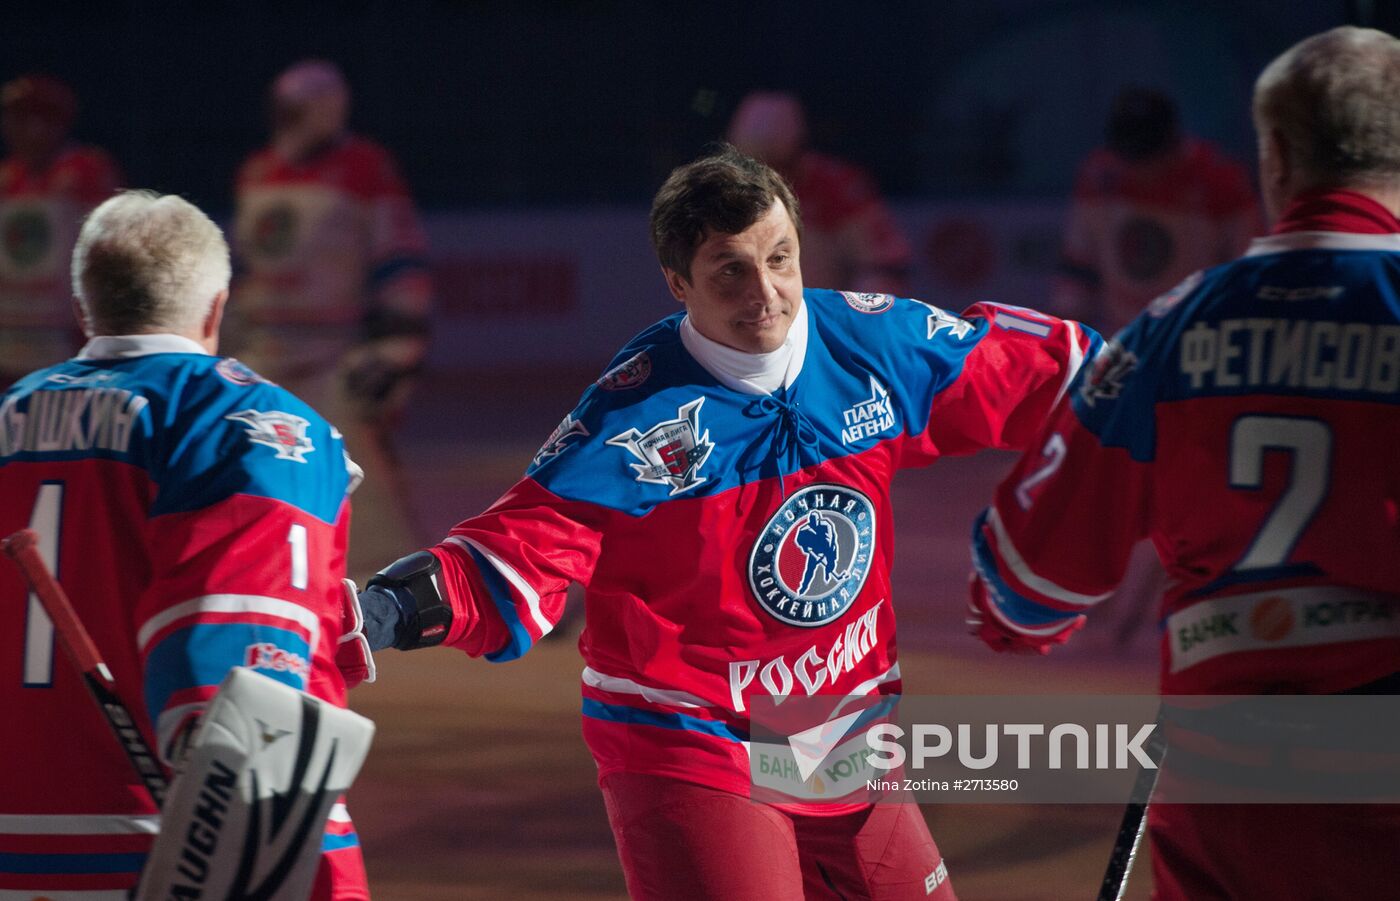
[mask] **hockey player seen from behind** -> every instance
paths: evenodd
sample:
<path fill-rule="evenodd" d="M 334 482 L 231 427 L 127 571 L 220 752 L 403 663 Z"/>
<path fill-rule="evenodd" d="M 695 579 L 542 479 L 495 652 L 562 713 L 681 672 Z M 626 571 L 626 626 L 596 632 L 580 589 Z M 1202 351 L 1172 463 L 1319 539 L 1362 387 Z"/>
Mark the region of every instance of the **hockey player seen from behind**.
<path fill-rule="evenodd" d="M 1161 622 L 1161 686 L 1164 694 L 1393 694 L 1400 690 L 1400 475 L 1395 452 L 1400 438 L 1400 41 L 1379 31 L 1344 27 L 1306 39 L 1271 62 L 1256 82 L 1253 104 L 1262 187 L 1273 228 L 1239 259 L 1198 273 L 1151 304 L 1086 368 L 974 529 L 973 625 L 994 648 L 1044 652 L 1070 635 L 1121 580 L 1132 543 L 1150 537 L 1172 581 L 1152 618 Z M 1151 805 L 1147 818 L 1159 899 L 1395 898 L 1395 848 L 1400 845 L 1400 818 L 1394 807 L 1370 805 Z M 1161 778 L 1201 765 L 1200 746 L 1172 746 Z"/>
<path fill-rule="evenodd" d="M 495 662 L 518 658 L 555 625 L 573 580 L 587 587 L 582 695 L 583 733 L 594 759 L 629 889 L 635 899 L 794 899 L 811 896 L 952 899 L 948 871 L 916 805 L 750 800 L 749 717 L 759 698 L 816 695 L 862 698 L 901 691 L 889 575 L 893 551 L 890 483 L 897 470 L 984 448 L 1022 448 L 1100 339 L 1078 325 L 1022 309 L 984 303 L 956 316 L 926 304 L 887 295 L 803 289 L 801 213 L 786 183 L 769 167 L 726 147 L 673 171 L 652 203 L 652 236 L 668 288 L 683 308 L 633 338 L 562 422 L 520 481 L 490 509 L 457 525 L 438 545 L 388 565 L 361 594 L 372 646 L 414 649 L 442 643 Z M 851 412 L 881 404 L 878 418 Z M 850 430 L 852 420 L 884 425 Z M 832 785 L 831 799 L 851 789 Z"/>
<path fill-rule="evenodd" d="M 341 627 L 351 471 L 338 433 L 310 407 L 234 360 L 216 356 L 230 273 L 228 246 L 215 223 L 180 197 L 126 191 L 98 206 L 81 229 L 73 257 L 73 286 L 89 340 L 76 357 L 22 377 L 0 400 L 0 536 L 32 528 L 42 556 L 70 597 L 146 741 L 170 767 L 181 762 L 195 726 L 227 672 L 238 666 L 342 707 L 347 686 L 333 659 Z M 63 649 L 64 642 L 15 567 L 0 564 L 0 704 L 8 734 L 0 783 L 0 897 L 128 897 L 161 825 L 160 814 Z M 328 823 L 308 823 L 300 845 L 321 856 L 313 899 L 368 898 L 358 839 L 343 803 L 332 807 Z M 197 835 L 201 852 L 185 861 L 192 879 L 205 880 L 213 848 L 238 849 L 240 839 L 217 831 L 232 802 L 227 790 L 197 824 L 166 824 L 169 836 Z M 301 830 L 285 824 L 283 839 Z"/>

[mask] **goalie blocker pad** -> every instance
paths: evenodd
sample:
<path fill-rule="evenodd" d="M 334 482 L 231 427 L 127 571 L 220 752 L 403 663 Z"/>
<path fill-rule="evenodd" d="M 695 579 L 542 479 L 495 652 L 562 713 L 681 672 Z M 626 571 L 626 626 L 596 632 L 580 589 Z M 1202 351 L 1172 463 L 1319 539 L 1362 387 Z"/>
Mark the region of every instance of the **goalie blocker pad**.
<path fill-rule="evenodd" d="M 245 668 L 236 667 L 226 676 L 202 718 L 181 772 L 173 780 L 162 815 L 162 826 L 144 870 L 135 898 L 139 901 L 172 901 L 176 899 L 263 899 L 267 901 L 306 901 L 321 858 L 322 838 L 331 806 L 353 781 L 367 753 L 375 727 L 370 720 Z"/>

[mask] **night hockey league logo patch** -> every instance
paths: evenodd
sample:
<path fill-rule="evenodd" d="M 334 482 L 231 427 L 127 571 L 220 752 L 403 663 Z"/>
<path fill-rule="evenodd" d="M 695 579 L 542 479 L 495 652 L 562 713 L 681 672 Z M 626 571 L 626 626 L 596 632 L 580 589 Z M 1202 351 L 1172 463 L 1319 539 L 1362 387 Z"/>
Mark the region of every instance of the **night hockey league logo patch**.
<path fill-rule="evenodd" d="M 864 494 L 848 486 L 819 484 L 805 487 L 788 498 L 766 524 L 752 550 L 748 568 L 751 590 L 764 610 L 782 622 L 801 627 L 816 627 L 832 622 L 848 610 L 864 586 L 871 567 L 875 546 L 875 511 L 872 502 Z"/>
<path fill-rule="evenodd" d="M 299 416 L 280 411 L 258 411 L 250 409 L 227 415 L 223 418 L 244 424 L 251 442 L 274 448 L 277 458 L 306 463 L 305 455 L 311 453 L 315 448 L 307 433 L 309 421 Z"/>
<path fill-rule="evenodd" d="M 636 387 L 644 383 L 650 376 L 652 369 L 651 361 L 648 353 L 643 351 L 614 367 L 604 374 L 595 384 L 603 390 L 612 391 L 623 390 Z"/>
<path fill-rule="evenodd" d="M 862 293 L 842 291 L 840 293 L 850 307 L 861 313 L 870 314 L 877 314 L 885 312 L 893 306 L 895 299 L 892 295 L 877 293 Z"/>
<path fill-rule="evenodd" d="M 705 398 L 701 397 L 679 408 L 677 418 L 659 423 L 643 433 L 633 428 L 607 440 L 606 444 L 625 448 L 642 463 L 630 463 L 638 482 L 670 486 L 670 497 L 689 491 L 708 480 L 698 473 L 714 449 L 707 430 L 702 433 L 699 422 L 699 412 Z"/>
<path fill-rule="evenodd" d="M 557 456 L 570 447 L 569 440 L 575 437 L 587 437 L 591 433 L 569 413 L 560 423 L 551 434 L 545 443 L 537 452 L 532 461 L 532 466 L 537 467 L 547 460 Z"/>

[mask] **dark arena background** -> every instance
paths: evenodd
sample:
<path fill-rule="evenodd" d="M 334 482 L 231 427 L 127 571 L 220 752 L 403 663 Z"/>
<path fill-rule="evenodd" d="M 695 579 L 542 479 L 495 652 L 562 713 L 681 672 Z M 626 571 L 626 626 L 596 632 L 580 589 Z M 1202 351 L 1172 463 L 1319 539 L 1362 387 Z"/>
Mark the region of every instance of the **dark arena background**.
<path fill-rule="evenodd" d="M 180 194 L 228 222 L 238 163 L 267 140 L 268 83 L 290 63 L 313 56 L 337 62 L 352 87 L 351 128 L 382 143 L 395 155 L 429 232 L 435 292 L 431 357 L 394 437 L 421 543 L 498 498 L 626 338 L 674 309 L 647 241 L 647 203 L 669 170 L 721 137 L 744 95 L 756 88 L 792 92 L 805 106 L 810 147 L 862 167 L 879 187 L 908 246 L 905 274 L 911 295 L 954 311 L 982 298 L 1046 309 L 1057 273 L 1068 202 L 1079 162 L 1102 141 L 1111 101 L 1126 86 L 1157 87 L 1178 102 L 1183 128 L 1253 170 L 1254 144 L 1248 105 L 1254 77 L 1268 60 L 1302 37 L 1348 21 L 1391 30 L 1400 25 L 1400 3 L 1008 0 L 873 4 L 778 3 L 464 2 L 214 3 L 8 4 L 0 19 L 0 77 L 47 71 L 72 85 L 80 102 L 74 137 L 109 150 L 131 185 Z M 350 799 L 376 899 L 622 899 L 626 894 L 591 760 L 579 736 L 578 620 L 518 662 L 494 666 L 448 651 L 380 655 L 380 682 L 355 690 L 351 705 L 377 721 L 376 745 Z M 1152 614 L 1116 606 L 1047 659 L 997 657 L 965 633 L 968 526 L 1012 458 L 993 453 L 904 474 L 895 484 L 899 542 L 895 578 L 905 690 L 911 694 L 1152 693 L 1158 649 Z M 1121 809 L 1102 806 L 924 806 L 963 901 L 1091 898 L 1108 857 Z M 1128 897 L 1147 898 L 1151 868 L 1139 860 Z"/>

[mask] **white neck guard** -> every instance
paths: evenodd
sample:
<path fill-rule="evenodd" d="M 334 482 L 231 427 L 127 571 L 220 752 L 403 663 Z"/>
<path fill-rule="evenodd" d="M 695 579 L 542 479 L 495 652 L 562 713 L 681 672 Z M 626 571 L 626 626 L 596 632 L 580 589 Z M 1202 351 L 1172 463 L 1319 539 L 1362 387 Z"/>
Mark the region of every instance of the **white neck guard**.
<path fill-rule="evenodd" d="M 751 354 L 723 345 L 700 334 L 687 315 L 681 322 L 680 334 L 684 347 L 702 366 L 722 384 L 731 389 L 746 394 L 765 395 L 792 384 L 798 376 L 805 360 L 809 333 L 808 310 L 802 301 L 783 345 L 769 353 Z"/>

